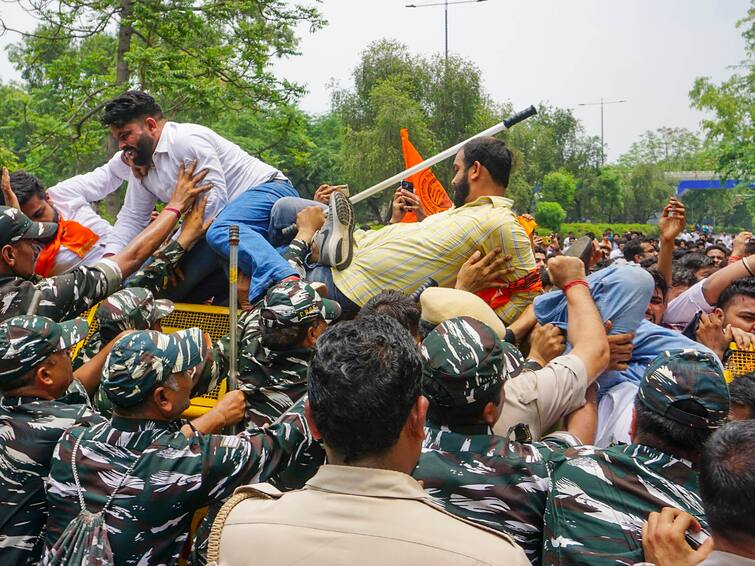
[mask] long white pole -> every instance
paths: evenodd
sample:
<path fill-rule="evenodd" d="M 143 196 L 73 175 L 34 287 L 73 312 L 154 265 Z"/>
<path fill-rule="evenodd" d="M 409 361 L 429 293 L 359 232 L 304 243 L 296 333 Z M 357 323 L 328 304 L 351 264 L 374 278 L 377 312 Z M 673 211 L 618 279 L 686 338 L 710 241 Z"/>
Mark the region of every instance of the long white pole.
<path fill-rule="evenodd" d="M 360 202 L 381 191 L 394 185 L 404 179 L 444 160 L 445 159 L 454 155 L 467 143 L 473 139 L 480 137 L 494 135 L 536 114 L 537 110 L 533 105 L 506 120 L 461 142 L 414 166 L 352 196 L 350 199 L 353 204 Z"/>

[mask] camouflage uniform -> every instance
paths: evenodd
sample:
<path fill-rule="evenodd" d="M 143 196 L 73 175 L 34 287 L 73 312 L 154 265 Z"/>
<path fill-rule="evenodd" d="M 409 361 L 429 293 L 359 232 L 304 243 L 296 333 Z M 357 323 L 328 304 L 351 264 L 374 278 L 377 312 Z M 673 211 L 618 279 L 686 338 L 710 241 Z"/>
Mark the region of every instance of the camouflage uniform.
<path fill-rule="evenodd" d="M 707 529 L 702 503 L 698 493 L 698 473 L 692 463 L 647 445 L 633 444 L 615 446 L 604 449 L 585 447 L 567 451 L 561 461 L 556 460 L 545 518 L 543 564 L 633 564 L 643 561 L 641 529 L 649 514 L 666 506 L 675 507 L 691 514 Z M 648 367 L 639 388 L 637 402 L 659 415 L 694 428 L 714 429 L 726 423 L 729 406 L 728 390 L 718 363 L 710 354 L 691 350 L 672 350 L 659 355 Z M 705 417 L 681 411 L 674 403 L 683 400 L 696 401 Z"/>
<path fill-rule="evenodd" d="M 122 277 L 120 269 L 116 263 L 106 258 L 91 267 L 83 266 L 63 275 L 47 278 L 34 277 L 30 279 L 12 276 L 0 277 L 0 319 L 6 319 L 27 312 L 37 290 L 42 295 L 35 313 L 59 321 L 75 318 L 121 287 Z M 20 239 L 47 238 L 48 227 L 57 225 L 32 222 L 18 210 L 7 207 L 0 207 L 0 246 Z M 168 268 L 174 266 L 185 251 L 177 242 L 173 242 L 155 254 L 155 260 L 143 270 L 134 275 L 142 286 L 161 288 L 166 282 L 169 275 Z"/>
<path fill-rule="evenodd" d="M 46 556 L 52 556 L 55 543 L 80 510 L 71 464 L 72 452 L 77 438 L 82 438 L 75 459 L 86 507 L 91 512 L 99 511 L 125 472 L 135 466 L 104 515 L 116 564 L 175 564 L 188 535 L 193 512 L 231 494 L 237 486 L 252 481 L 261 481 L 287 464 L 290 454 L 305 442 L 305 430 L 302 414 L 291 414 L 278 424 L 267 429 L 252 429 L 235 436 L 193 434 L 189 439 L 180 431 L 177 423 L 114 416 L 109 423 L 71 429 L 64 435 L 54 456 L 47 486 L 50 513 L 46 537 Z M 193 328 L 168 335 L 153 331 L 134 332 L 118 341 L 109 357 L 102 386 L 115 407 L 137 407 L 151 391 L 173 373 L 193 368 L 201 362 L 206 352 L 201 329 Z"/>
<path fill-rule="evenodd" d="M 311 348 L 297 348 L 286 350 L 272 350 L 262 345 L 260 324 L 272 328 L 278 327 L 307 326 L 320 317 L 328 324 L 340 316 L 340 306 L 334 301 L 321 298 L 311 286 L 302 281 L 287 281 L 271 287 L 263 300 L 251 311 L 240 315 L 238 327 L 239 347 L 238 364 L 239 388 L 246 393 L 248 409 L 247 419 L 259 426 L 272 423 L 306 393 L 307 371 L 313 352 Z M 223 337 L 211 351 L 212 364 L 207 364 L 199 381 L 200 387 L 210 388 L 228 374 L 228 361 L 229 337 Z"/>
<path fill-rule="evenodd" d="M 138 287 L 129 287 L 117 292 L 101 301 L 97 308 L 96 317 L 98 324 L 97 328 L 74 360 L 73 367 L 77 369 L 92 359 L 102 348 L 105 344 L 116 338 L 119 333 L 126 330 L 145 330 L 151 328 L 153 324 L 174 310 L 174 305 L 172 301 L 165 299 L 154 299 L 153 293 L 149 289 Z M 102 389 L 98 388 L 92 397 L 92 402 L 98 413 L 108 418 L 112 415 L 112 405 Z"/>
<path fill-rule="evenodd" d="M 424 389 L 439 423 L 428 422 L 421 456 L 413 477 L 424 482 L 425 491 L 449 512 L 511 535 L 524 550 L 532 564 L 540 564 L 543 519 L 550 482 L 548 459 L 568 448 L 578 445 L 580 440 L 567 433 L 557 433 L 536 443 L 523 443 L 494 435 L 488 424 L 444 424 L 444 410 L 464 410 L 492 388 L 502 388 L 509 377 L 507 346 L 485 323 L 469 317 L 451 318 L 437 326 L 422 342 Z M 477 415 L 469 414 L 470 421 L 479 416 L 483 407 L 479 406 Z"/>
<path fill-rule="evenodd" d="M 13 396 L 2 394 L 0 400 L 0 502 L 0 564 L 19 565 L 38 562 L 42 552 L 42 536 L 47 517 L 47 506 L 44 488 L 44 480 L 48 474 L 54 448 L 66 429 L 78 424 L 103 421 L 82 402 L 82 396 L 72 394 L 53 400 L 27 396 Z M 54 352 L 70 347 L 86 336 L 87 326 L 84 321 L 76 320 L 58 324 L 49 319 L 35 316 L 20 316 L 0 323 L 0 383 L 10 383 L 32 369 Z"/>

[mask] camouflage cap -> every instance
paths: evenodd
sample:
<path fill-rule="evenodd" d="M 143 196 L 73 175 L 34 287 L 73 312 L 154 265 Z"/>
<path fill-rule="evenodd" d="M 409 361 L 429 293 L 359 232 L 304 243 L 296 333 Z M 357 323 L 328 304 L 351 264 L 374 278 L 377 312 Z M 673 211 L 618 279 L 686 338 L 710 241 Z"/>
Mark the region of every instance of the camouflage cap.
<path fill-rule="evenodd" d="M 0 323 L 0 382 L 10 382 L 27 373 L 52 354 L 71 347 L 85 338 L 88 331 L 88 323 L 82 319 L 75 319 L 59 323 L 43 316 L 24 315 L 14 317 Z"/>
<path fill-rule="evenodd" d="M 509 376 L 503 343 L 489 326 L 472 317 L 457 317 L 442 322 L 424 340 L 421 347 L 423 359 L 424 392 L 430 401 L 440 406 L 450 408 L 472 404 L 481 399 L 486 392 L 504 383 Z"/>
<path fill-rule="evenodd" d="M 32 239 L 44 241 L 52 239 L 56 233 L 59 226 L 55 223 L 46 223 L 34 222 L 30 219 L 18 209 L 6 206 L 0 206 L 0 246 L 16 242 L 22 239 Z"/>
<path fill-rule="evenodd" d="M 266 294 L 260 313 L 262 324 L 268 327 L 281 326 L 287 327 L 311 322 L 321 317 L 329 324 L 341 315 L 341 307 L 336 301 L 322 298 L 310 284 L 300 280 L 279 283 L 271 287 Z"/>
<path fill-rule="evenodd" d="M 138 287 L 121 290 L 100 302 L 96 312 L 96 316 L 101 328 L 106 328 L 115 332 L 131 329 L 140 330 L 149 329 L 152 324 L 173 312 L 175 306 L 172 301 L 165 299 L 156 299 L 150 290 Z"/>
<path fill-rule="evenodd" d="M 131 407 L 141 403 L 153 389 L 163 383 L 171 374 L 180 372 L 193 368 L 202 362 L 207 352 L 207 347 L 202 330 L 195 327 L 168 334 L 150 330 L 133 332 L 122 338 L 115 344 L 106 361 L 101 386 L 113 404 L 120 407 Z"/>
<path fill-rule="evenodd" d="M 690 349 L 665 351 L 655 358 L 647 368 L 639 387 L 638 398 L 648 409 L 667 418 L 694 428 L 716 429 L 726 423 L 729 410 L 730 399 L 728 390 L 721 367 L 712 354 Z M 701 415 L 694 414 L 678 407 L 676 403 L 687 400 L 693 401 L 699 405 Z"/>

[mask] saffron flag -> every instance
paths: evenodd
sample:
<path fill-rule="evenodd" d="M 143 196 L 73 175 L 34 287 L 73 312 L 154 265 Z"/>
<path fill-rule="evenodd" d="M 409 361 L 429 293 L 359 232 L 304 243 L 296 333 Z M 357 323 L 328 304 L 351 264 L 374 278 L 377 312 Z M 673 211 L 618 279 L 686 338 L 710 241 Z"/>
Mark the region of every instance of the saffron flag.
<path fill-rule="evenodd" d="M 442 185 L 437 179 L 429 167 L 405 179 L 413 184 L 415 193 L 419 198 L 427 215 L 431 215 L 451 208 L 453 204 Z M 406 128 L 401 129 L 402 148 L 406 169 L 424 161 L 423 159 L 411 142 Z M 407 212 L 401 222 L 416 222 L 417 218 L 415 212 Z"/>

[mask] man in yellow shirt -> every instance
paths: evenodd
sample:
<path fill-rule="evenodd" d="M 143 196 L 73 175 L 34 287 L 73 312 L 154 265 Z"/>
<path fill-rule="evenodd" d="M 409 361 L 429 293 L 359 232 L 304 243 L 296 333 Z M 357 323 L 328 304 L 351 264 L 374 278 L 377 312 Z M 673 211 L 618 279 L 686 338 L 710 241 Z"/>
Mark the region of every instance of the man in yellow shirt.
<path fill-rule="evenodd" d="M 468 142 L 457 154 L 454 161 L 455 208 L 428 217 L 421 222 L 394 224 L 365 234 L 357 239 L 351 264 L 341 271 L 320 265 L 305 264 L 307 280 L 324 282 L 329 289 L 330 297 L 340 302 L 345 315 L 355 312 L 373 296 L 383 290 L 392 289 L 411 294 L 429 278 L 435 279 L 441 287 L 453 287 L 459 270 L 475 251 L 487 253 L 500 248 L 502 255 L 511 256 L 511 272 L 504 277 L 508 283 L 520 282 L 535 269 L 535 262 L 529 238 L 512 211 L 513 202 L 505 197 L 512 164 L 512 153 L 503 141 L 490 137 L 481 137 Z M 271 212 L 271 228 L 287 226 L 293 222 L 297 212 L 315 203 L 301 199 L 283 198 L 278 201 Z M 539 292 L 532 290 L 513 291 L 509 299 L 494 310 L 505 323 L 513 322 Z"/>

